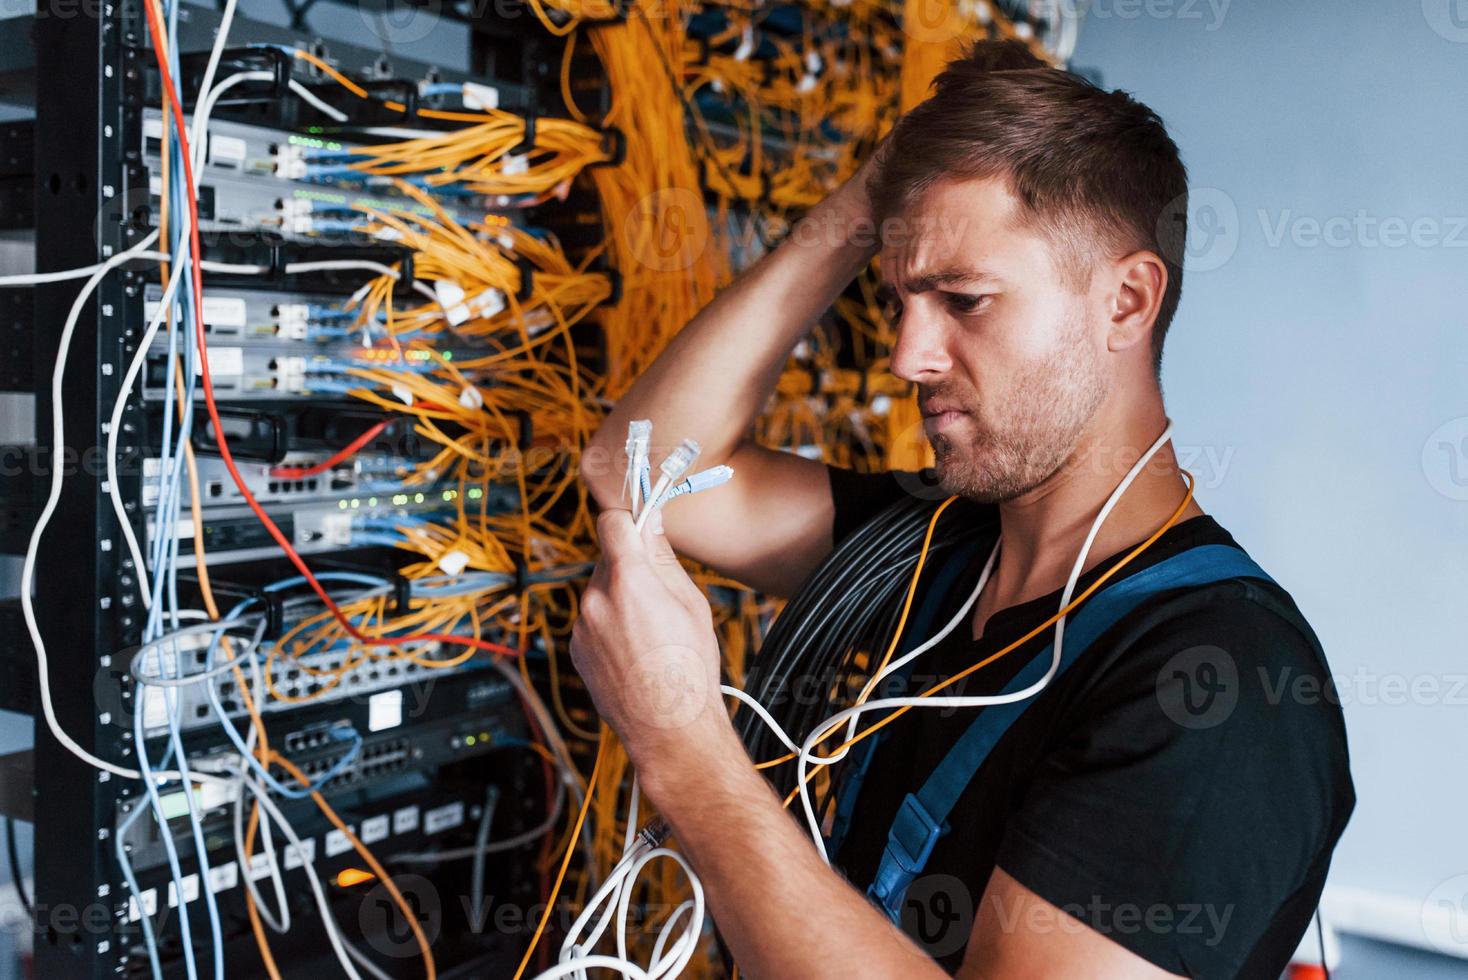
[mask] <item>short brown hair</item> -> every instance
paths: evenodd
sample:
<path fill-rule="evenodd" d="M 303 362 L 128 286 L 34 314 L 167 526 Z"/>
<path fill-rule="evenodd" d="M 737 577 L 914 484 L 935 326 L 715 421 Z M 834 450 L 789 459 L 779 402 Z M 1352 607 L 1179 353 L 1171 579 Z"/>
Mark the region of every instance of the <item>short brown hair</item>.
<path fill-rule="evenodd" d="M 1152 333 L 1153 368 L 1160 368 L 1163 341 L 1180 299 L 1186 226 L 1187 178 L 1178 150 L 1157 114 L 1122 91 L 1105 91 L 1077 75 L 1046 65 L 1019 41 L 977 42 L 935 79 L 931 96 L 902 116 L 883 148 L 867 187 L 879 222 L 906 210 L 926 188 L 942 178 L 1007 178 L 1031 221 L 1061 249 L 1064 270 L 1080 289 L 1088 280 L 1097 249 L 1116 257 L 1140 249 L 1154 251 L 1164 262 L 1170 274 Z"/>

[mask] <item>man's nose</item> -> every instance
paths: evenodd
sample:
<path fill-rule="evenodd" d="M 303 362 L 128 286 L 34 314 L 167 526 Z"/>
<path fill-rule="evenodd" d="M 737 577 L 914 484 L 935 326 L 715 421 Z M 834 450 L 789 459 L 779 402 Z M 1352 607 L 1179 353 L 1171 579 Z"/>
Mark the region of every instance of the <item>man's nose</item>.
<path fill-rule="evenodd" d="M 897 339 L 890 358 L 890 369 L 898 378 L 915 383 L 930 383 L 949 372 L 953 363 L 948 353 L 948 333 L 935 318 L 914 307 L 921 305 L 913 302 L 905 312 L 897 331 Z"/>

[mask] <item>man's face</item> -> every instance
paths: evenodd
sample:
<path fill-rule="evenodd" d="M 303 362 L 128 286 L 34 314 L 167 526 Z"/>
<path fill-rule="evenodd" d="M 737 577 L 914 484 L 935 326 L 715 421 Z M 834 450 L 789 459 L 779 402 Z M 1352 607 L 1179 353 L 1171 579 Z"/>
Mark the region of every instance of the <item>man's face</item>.
<path fill-rule="evenodd" d="M 903 217 L 906 241 L 891 236 L 880 257 L 889 307 L 899 332 L 891 360 L 892 373 L 917 385 L 925 432 L 935 451 L 938 476 L 944 491 L 987 503 L 1014 499 L 1044 482 L 1073 454 L 1107 393 L 1104 329 L 1093 322 L 1088 295 L 1063 275 L 1053 246 L 1037 231 L 1024 226 L 1018 202 L 1001 180 L 978 179 L 935 183 Z"/>

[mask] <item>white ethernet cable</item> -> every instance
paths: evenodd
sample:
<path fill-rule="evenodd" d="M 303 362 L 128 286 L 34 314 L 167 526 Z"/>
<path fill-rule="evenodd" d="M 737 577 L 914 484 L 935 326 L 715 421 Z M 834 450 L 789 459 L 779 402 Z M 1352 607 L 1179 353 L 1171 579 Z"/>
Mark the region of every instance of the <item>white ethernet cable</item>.
<path fill-rule="evenodd" d="M 50 693 L 49 665 L 44 640 L 36 618 L 33 596 L 36 563 L 42 538 L 59 503 L 63 479 L 63 467 L 52 467 L 48 496 L 31 535 L 23 563 L 19 590 L 24 618 L 37 660 L 37 679 L 43 716 L 50 731 L 60 744 L 75 756 L 92 767 L 124 778 L 140 779 L 141 772 L 99 758 L 82 747 L 63 730 L 56 716 Z M 112 270 L 144 253 L 159 237 L 155 230 L 130 248 L 99 264 L 79 292 L 70 310 L 59 339 L 51 386 L 52 444 L 58 453 L 65 445 L 65 437 L 62 384 L 68 355 L 82 309 L 102 279 Z"/>
<path fill-rule="evenodd" d="M 172 303 L 187 266 L 187 262 L 176 262 L 160 301 L 137 346 L 137 350 L 124 374 L 107 427 L 106 456 L 107 491 L 130 557 L 134 565 L 137 585 L 144 608 L 150 608 L 152 599 L 148 565 L 142 555 L 139 541 L 125 507 L 121 492 L 117 458 L 119 435 L 123 414 L 138 376 L 147 359 L 153 341 Z"/>
<path fill-rule="evenodd" d="M 0 276 L 0 288 L 32 286 L 86 278 L 99 271 L 108 271 L 116 267 L 116 263 L 110 259 L 92 265 L 54 272 L 21 274 Z M 126 254 L 126 261 L 167 261 L 168 253 L 152 251 L 135 251 L 130 249 Z M 152 237 L 156 239 L 156 232 Z"/>
<path fill-rule="evenodd" d="M 585 980 L 586 970 L 600 967 L 618 971 L 622 975 L 660 980 L 680 974 L 695 953 L 705 915 L 702 883 L 682 855 L 637 832 L 640 790 L 634 774 L 629 801 L 623 857 L 581 911 L 562 944 L 557 967 L 540 975 L 539 980 L 568 975 Z M 649 486 L 648 479 L 652 421 L 636 419 L 630 423 L 625 450 L 628 463 L 624 489 L 631 499 L 631 509 L 638 531 L 671 498 L 724 484 L 734 475 L 731 467 L 720 465 L 684 478 L 701 451 L 697 442 L 685 438 L 660 465 L 661 476 L 656 486 Z M 627 914 L 637 878 L 645 865 L 658 858 L 677 861 L 689 880 L 695 896 L 678 906 L 659 929 L 646 970 L 627 959 Z M 584 952 L 595 948 L 615 920 L 618 957 L 612 958 Z M 773 723 L 761 705 L 755 708 Z M 597 922 L 585 934 L 594 915 Z"/>
<path fill-rule="evenodd" d="M 176 896 L 185 971 L 190 980 L 196 980 L 197 972 L 191 935 L 187 896 L 182 884 L 183 880 L 178 851 L 163 808 L 159 788 L 163 781 L 155 778 L 147 756 L 144 728 L 145 701 L 151 692 L 141 692 L 134 707 L 132 721 L 135 745 L 148 803 L 155 815 L 160 828 L 160 837 L 166 856 L 172 890 Z M 165 710 L 173 720 L 177 717 L 178 703 L 173 691 L 157 692 L 165 698 Z M 192 787 L 186 785 L 183 789 L 191 813 L 191 829 L 198 826 L 193 809 L 194 805 Z M 201 887 L 212 900 L 212 892 L 208 891 L 207 866 L 200 866 L 199 877 Z M 155 949 L 149 948 L 150 961 L 156 956 Z M 168 893 L 165 889 L 162 904 L 167 905 Z M 181 769 L 186 767 L 186 760 L 179 759 Z M 164 659 L 160 654 L 160 666 Z"/>
<path fill-rule="evenodd" d="M 361 975 L 357 972 L 352 958 L 348 953 L 313 862 L 304 860 L 301 865 L 305 871 L 330 943 L 345 974 L 352 980 L 361 980 Z M 291 847 L 304 858 L 306 852 L 299 837 L 279 809 L 267 789 L 246 772 L 242 772 L 240 776 L 243 786 L 268 813 L 284 833 Z M 241 874 L 248 875 L 248 869 L 242 869 Z"/>
<path fill-rule="evenodd" d="M 655 980 L 679 976 L 696 951 L 704 916 L 704 897 L 701 881 L 682 855 L 672 849 L 655 846 L 638 836 L 605 881 L 586 904 L 570 928 L 561 948 L 558 966 L 551 971 L 538 975 L 538 980 L 554 976 L 582 975 L 586 969 L 609 965 L 608 960 L 625 975 L 640 975 Z M 648 967 L 642 968 L 627 959 L 627 917 L 635 882 L 646 864 L 659 859 L 673 860 L 683 869 L 693 890 L 693 898 L 676 909 L 661 928 Z M 618 955 L 614 958 L 584 953 L 599 942 L 615 917 Z M 692 913 L 681 936 L 668 947 L 667 942 L 686 910 Z M 599 912 L 597 923 L 589 935 L 583 936 L 589 921 Z"/>
<path fill-rule="evenodd" d="M 797 784 L 808 829 L 823 860 L 829 862 L 805 777 L 808 765 L 830 765 L 836 758 L 826 759 L 813 754 L 813 748 L 844 723 L 868 712 L 907 707 L 980 707 L 1020 702 L 1036 695 L 1046 688 L 1057 672 L 1061 661 L 1066 616 L 1062 614 L 1056 623 L 1051 664 L 1045 675 L 1033 684 L 1019 691 L 999 695 L 973 696 L 897 697 L 864 702 L 835 713 L 805 739 L 797 759 Z M 1173 426 L 1170 419 L 1162 434 L 1131 468 L 1110 495 L 1094 520 L 1073 565 L 1058 607 L 1063 610 L 1069 604 L 1095 538 L 1107 517 L 1146 463 L 1170 440 Z M 944 631 L 950 631 L 971 610 L 980 592 L 976 589 Z M 878 680 L 912 659 L 912 653 L 880 672 Z M 999 548 L 997 541 L 988 565 L 993 563 Z M 929 649 L 941 635 L 918 649 Z"/>
<path fill-rule="evenodd" d="M 671 485 L 683 477 L 691 467 L 701 452 L 701 447 L 695 440 L 684 438 L 658 466 L 662 475 L 654 486 L 637 518 L 637 531 L 641 529 L 650 516 L 657 502 Z"/>
<path fill-rule="evenodd" d="M 321 99 L 294 79 L 289 79 L 288 84 L 290 89 L 299 97 L 336 122 L 345 122 L 348 118 L 347 114 L 330 105 Z"/>
<path fill-rule="evenodd" d="M 174 263 L 170 279 L 124 376 L 108 425 L 106 457 L 108 494 L 136 572 L 136 578 L 144 608 L 150 608 L 149 566 L 143 559 L 137 536 L 126 513 L 119 486 L 116 458 L 121 419 L 137 377 L 146 361 L 151 345 L 165 317 L 171 313 L 181 279 L 189 264 L 186 245 L 184 255 Z M 197 169 L 203 162 L 208 122 L 216 103 L 224 92 L 246 81 L 272 79 L 270 72 L 256 71 L 235 73 L 213 88 L 198 103 L 192 120 L 193 128 L 191 154 L 193 166 Z M 186 242 L 191 229 L 187 211 L 179 215 L 179 241 Z M 218 38 L 225 38 L 236 0 L 231 0 L 226 10 Z M 211 81 L 221 48 L 217 42 L 204 79 Z M 184 344 L 195 344 L 195 337 L 182 337 Z M 170 332 L 175 328 L 170 316 Z"/>
<path fill-rule="evenodd" d="M 625 451 L 628 463 L 622 492 L 630 498 L 630 508 L 637 530 L 641 530 L 654 512 L 675 497 L 716 487 L 731 480 L 734 470 L 726 465 L 719 465 L 683 478 L 701 452 L 699 444 L 691 439 L 684 439 L 660 464 L 661 477 L 655 486 L 649 486 L 648 477 L 652 422 L 648 420 L 634 420 L 629 423 Z"/>
<path fill-rule="evenodd" d="M 612 970 L 628 980 L 653 980 L 649 973 L 634 964 L 611 956 L 599 955 L 589 955 L 561 963 L 536 976 L 533 980 L 555 980 L 580 974 L 589 969 L 605 969 Z"/>
<path fill-rule="evenodd" d="M 628 436 L 625 448 L 628 463 L 624 483 L 624 495 L 630 496 L 630 509 L 634 518 L 639 514 L 644 501 L 642 495 L 644 475 L 647 468 L 652 426 L 651 420 L 631 420 L 628 426 Z"/>
<path fill-rule="evenodd" d="M 271 830 L 271 819 L 268 811 L 262 809 L 259 814 L 258 826 L 268 874 L 272 882 L 280 915 L 278 920 L 255 886 L 253 870 L 247 858 L 243 829 L 244 792 L 242 781 L 241 788 L 235 795 L 232 817 L 233 842 L 241 878 L 251 896 L 264 923 L 278 934 L 285 934 L 292 926 L 290 907 L 285 892 L 283 878 Z M 264 692 L 259 684 L 260 676 L 257 662 L 252 672 L 255 685 L 252 697 L 262 696 Z M 246 738 L 246 747 L 253 751 L 259 730 L 251 726 Z"/>
<path fill-rule="evenodd" d="M 612 969 L 623 976 L 662 980 L 680 975 L 696 951 L 705 915 L 704 896 L 701 881 L 682 855 L 637 832 L 637 820 L 640 807 L 640 789 L 634 773 L 630 792 L 623 856 L 578 915 L 562 943 L 557 967 L 539 975 L 538 980 L 567 976 L 585 980 L 587 970 L 599 968 Z M 639 532 L 654 512 L 675 496 L 699 492 L 729 481 L 734 471 L 728 466 L 717 466 L 683 479 L 701 450 L 697 442 L 686 439 L 660 464 L 661 476 L 656 487 L 647 487 L 648 457 L 652 426 L 649 420 L 631 421 L 625 448 L 628 463 L 624 490 L 631 498 L 631 510 Z M 676 861 L 692 885 L 693 897 L 677 906 L 658 931 L 646 969 L 628 960 L 627 914 L 639 874 L 648 863 L 660 859 Z M 592 953 L 615 920 L 616 958 Z M 758 704 L 751 706 L 773 725 L 768 713 Z M 741 691 L 734 695 L 754 701 Z M 791 751 L 799 751 L 791 741 Z"/>
<path fill-rule="evenodd" d="M 726 483 L 733 477 L 733 468 L 722 464 L 695 473 L 671 487 L 653 502 L 652 507 L 660 508 L 674 498 L 682 495 L 701 492 Z"/>
<path fill-rule="evenodd" d="M 622 891 L 628 883 L 627 870 L 630 866 L 628 862 L 636 855 L 643 853 L 651 847 L 639 838 L 636 827 L 640 793 L 637 778 L 634 772 L 631 789 L 622 858 L 609 874 L 608 878 L 585 905 L 566 935 L 558 957 L 563 962 L 579 957 L 583 950 L 595 948 L 609 925 Z M 604 909 L 590 935 L 583 940 L 581 934 L 590 918 L 600 906 Z"/>
<path fill-rule="evenodd" d="M 175 319 L 176 299 L 172 294 L 160 305 L 146 342 L 138 348 L 135 368 L 145 360 L 154 335 L 165 316 L 169 326 L 168 376 L 164 410 L 166 425 L 163 458 L 169 466 L 160 475 L 160 493 L 156 510 L 160 543 L 154 548 L 155 566 L 145 637 L 163 630 L 162 607 L 166 605 L 177 625 L 177 595 L 172 573 L 177 561 L 179 537 L 180 472 L 185 463 L 192 416 L 192 377 L 183 395 L 191 401 L 179 404 L 178 448 L 169 452 L 167 435 L 173 426 L 172 412 L 179 362 L 176 352 L 181 340 L 183 347 L 183 364 L 190 368 L 204 352 L 190 328 L 203 311 L 190 306 L 183 321 Z M 200 90 L 203 96 L 195 106 L 188 163 L 197 173 L 206 157 L 209 118 L 221 94 L 246 80 L 262 78 L 262 73 L 238 73 L 217 86 L 212 83 L 233 16 L 233 3 L 227 4 Z M 187 783 L 184 792 L 210 930 L 215 980 L 224 977 L 224 947 L 216 896 L 209 884 L 208 856 L 196 798 Z M 179 218 L 169 245 L 176 258 L 169 290 L 175 294 L 185 266 L 191 266 L 194 226 L 180 201 L 194 189 L 175 182 L 171 189 Z M 144 774 L 159 828 L 172 857 L 172 834 L 148 770 L 140 710 L 135 715 L 139 768 Z M 187 780 L 190 771 L 179 725 L 177 691 L 167 688 L 161 692 L 167 706 L 168 735 L 180 774 Z M 189 977 L 194 978 L 196 965 L 188 925 L 186 891 L 176 860 L 169 863 L 173 889 L 177 890 L 181 932 L 185 942 L 185 964 Z M 108 444 L 115 451 L 116 430 L 138 371 L 134 370 L 114 409 Z M 179 1 L 170 2 L 169 56 L 176 62 L 178 49 L 175 30 Z M 120 504 L 115 478 L 108 487 L 115 507 Z M 175 639 L 173 670 L 182 675 Z M 139 582 L 147 582 L 147 568 L 138 565 Z M 132 530 L 122 513 L 118 513 L 126 529 Z M 157 956 L 150 944 L 150 961 Z M 157 938 L 147 934 L 145 941 L 154 942 Z"/>

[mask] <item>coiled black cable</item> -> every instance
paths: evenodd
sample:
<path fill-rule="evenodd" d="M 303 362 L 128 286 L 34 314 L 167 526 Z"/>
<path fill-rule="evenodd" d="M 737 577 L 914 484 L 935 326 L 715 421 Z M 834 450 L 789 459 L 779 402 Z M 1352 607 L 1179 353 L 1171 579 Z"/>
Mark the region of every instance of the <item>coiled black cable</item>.
<path fill-rule="evenodd" d="M 941 501 L 909 496 L 883 510 L 842 541 L 780 613 L 750 664 L 744 689 L 761 703 L 794 741 L 800 743 L 833 713 L 854 703 L 863 685 L 892 639 L 929 522 Z M 969 547 L 991 529 L 992 520 L 984 518 L 976 506 L 960 500 L 941 516 L 928 551 L 924 578 L 957 548 Z M 782 742 L 750 711 L 736 721 L 751 757 L 759 761 L 787 754 Z M 784 795 L 795 787 L 796 766 L 786 765 L 766 771 L 777 791 Z M 831 800 L 829 791 L 821 802 L 821 809 Z"/>

